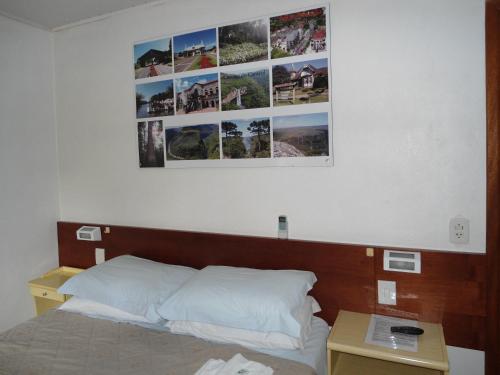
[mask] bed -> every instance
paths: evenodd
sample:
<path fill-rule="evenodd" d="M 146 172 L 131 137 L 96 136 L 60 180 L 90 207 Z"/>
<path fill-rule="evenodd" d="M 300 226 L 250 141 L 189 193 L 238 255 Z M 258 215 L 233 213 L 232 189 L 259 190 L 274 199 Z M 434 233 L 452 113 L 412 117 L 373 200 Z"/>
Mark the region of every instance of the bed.
<path fill-rule="evenodd" d="M 314 322 L 315 327 L 310 340 L 303 351 L 265 351 L 261 353 L 235 345 L 228 345 L 212 343 L 190 336 L 172 334 L 167 332 L 125 323 L 118 323 L 107 320 L 87 317 L 80 314 L 54 310 L 23 323 L 0 335 L 0 374 L 4 375 L 59 375 L 76 374 L 107 375 L 124 374 L 193 375 L 209 358 L 221 358 L 227 360 L 237 353 L 241 353 L 247 358 L 270 366 L 276 375 L 326 375 L 326 337 L 328 330 L 326 323 L 319 318 Z"/>
<path fill-rule="evenodd" d="M 220 359 L 227 361 L 239 353 L 247 359 L 269 367 L 278 375 L 326 375 L 326 341 L 329 331 L 327 322 L 313 315 L 312 298 L 306 295 L 316 280 L 304 282 L 315 276 L 311 272 L 290 270 L 257 270 L 231 267 L 209 266 L 200 271 L 180 266 L 162 264 L 130 256 L 122 256 L 90 269 L 70 279 L 64 286 L 64 293 L 75 295 L 67 304 L 81 297 L 88 298 L 95 304 L 110 307 L 138 319 L 126 319 L 121 316 L 96 314 L 84 308 L 75 310 L 63 306 L 23 323 L 0 335 L 0 374 L 16 375 L 35 374 L 39 375 L 52 374 L 133 374 L 137 375 L 156 374 L 187 375 L 194 374 L 210 359 Z M 176 332 L 166 322 L 200 321 L 207 317 L 207 323 L 225 324 L 238 332 L 266 331 L 266 335 L 278 331 L 286 336 L 296 331 L 297 346 L 290 347 L 277 345 L 240 345 L 241 341 L 213 340 L 200 336 Z M 278 308 L 288 310 L 283 304 L 262 308 L 281 298 L 281 294 L 300 298 L 300 305 L 311 310 L 306 320 L 298 319 L 298 331 L 293 324 L 275 330 L 275 325 L 301 314 L 295 308 L 289 318 L 287 311 L 276 317 L 271 316 Z M 280 277 L 285 277 L 283 286 L 274 288 L 280 293 L 272 295 L 272 285 L 280 282 Z M 245 291 L 249 279 L 259 280 Z M 213 275 L 219 279 L 210 284 Z M 195 316 L 197 309 L 203 318 Z M 259 305 L 258 300 L 269 301 Z M 308 331 L 303 322 L 309 322 Z M 203 302 L 203 295 L 210 297 Z M 256 278 L 254 272 L 260 272 Z"/>

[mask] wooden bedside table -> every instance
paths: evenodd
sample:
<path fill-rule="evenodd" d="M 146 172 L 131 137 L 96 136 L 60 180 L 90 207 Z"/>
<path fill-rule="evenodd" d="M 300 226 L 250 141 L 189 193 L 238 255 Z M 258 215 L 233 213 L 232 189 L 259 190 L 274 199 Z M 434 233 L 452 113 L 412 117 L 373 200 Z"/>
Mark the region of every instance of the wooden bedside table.
<path fill-rule="evenodd" d="M 48 310 L 57 307 L 70 298 L 72 296 L 66 295 L 58 294 L 57 289 L 65 283 L 71 277 L 83 271 L 82 269 L 67 267 L 60 267 L 48 272 L 41 277 L 30 281 L 28 284 L 30 289 L 30 292 L 34 299 L 35 307 L 37 316 L 42 314 Z"/>
<path fill-rule="evenodd" d="M 414 352 L 391 349 L 380 346 L 365 343 L 365 338 L 370 320 L 370 314 L 355 313 L 341 310 L 338 315 L 327 341 L 328 375 L 357 375 L 361 374 L 380 375 L 449 375 L 449 366 L 447 352 L 441 324 L 419 322 L 419 326 L 426 332 L 418 338 L 418 351 Z"/>

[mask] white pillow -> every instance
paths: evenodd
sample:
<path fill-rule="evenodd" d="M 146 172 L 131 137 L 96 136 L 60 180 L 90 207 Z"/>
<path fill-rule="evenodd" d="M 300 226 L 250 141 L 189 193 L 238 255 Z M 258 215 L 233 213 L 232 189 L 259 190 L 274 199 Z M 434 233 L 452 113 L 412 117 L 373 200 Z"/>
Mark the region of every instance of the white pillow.
<path fill-rule="evenodd" d="M 99 318 L 118 322 L 137 323 L 146 324 L 150 323 L 145 317 L 128 313 L 122 310 L 103 304 L 97 302 L 76 297 L 73 297 L 61 305 L 58 309 L 59 310 L 76 313 L 95 318 Z"/>
<path fill-rule="evenodd" d="M 145 317 L 151 323 L 156 323 L 162 320 L 156 310 L 163 302 L 175 292 L 192 276 L 199 271 L 192 268 L 181 266 L 165 264 L 129 255 L 117 257 L 88 269 L 72 277 L 57 290 L 61 294 L 67 294 L 105 304 L 127 312 L 131 314 Z"/>
<path fill-rule="evenodd" d="M 308 296 L 301 309 L 297 312 L 296 317 L 301 326 L 301 338 L 294 337 L 278 332 L 265 332 L 250 330 L 227 327 L 213 324 L 189 321 L 168 321 L 166 325 L 172 333 L 190 335 L 207 340 L 228 344 L 237 344 L 249 348 L 280 349 L 290 350 L 303 349 L 312 328 L 312 317 L 314 313 L 321 311 L 319 304 L 313 297 Z"/>
<path fill-rule="evenodd" d="M 192 321 L 213 324 L 227 327 L 267 332 L 280 332 L 299 339 L 301 327 L 295 316 L 304 303 L 307 294 L 317 280 L 314 273 L 308 271 L 290 270 L 261 270 L 245 268 L 218 266 L 208 266 L 194 275 L 172 296 L 165 301 L 157 311 L 166 320 Z"/>

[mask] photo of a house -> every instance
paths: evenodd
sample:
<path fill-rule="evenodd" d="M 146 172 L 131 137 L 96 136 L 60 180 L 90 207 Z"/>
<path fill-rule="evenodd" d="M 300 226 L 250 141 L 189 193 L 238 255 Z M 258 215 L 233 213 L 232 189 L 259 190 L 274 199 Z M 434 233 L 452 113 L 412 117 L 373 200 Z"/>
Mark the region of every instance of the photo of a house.
<path fill-rule="evenodd" d="M 216 29 L 214 28 L 182 35 L 174 36 L 174 69 L 176 73 L 180 72 L 217 67 L 217 52 Z"/>
<path fill-rule="evenodd" d="M 222 111 L 270 107 L 269 80 L 269 73 L 268 69 L 254 70 L 247 70 L 224 73 L 221 73 L 221 91 Z"/>
<path fill-rule="evenodd" d="M 268 21 L 263 19 L 254 21 L 225 26 L 219 28 L 219 57 L 221 66 L 235 64 L 245 63 L 255 61 L 266 60 L 268 57 Z"/>
<path fill-rule="evenodd" d="M 139 158 L 140 168 L 151 167 L 164 167 L 164 144 L 163 125 L 161 120 L 159 121 L 138 122 L 138 138 Z"/>
<path fill-rule="evenodd" d="M 158 117 L 174 115 L 174 105 L 173 80 L 165 80 L 163 81 L 159 81 L 136 85 L 136 118 Z"/>
<path fill-rule="evenodd" d="M 328 89 L 328 59 L 320 59 L 273 66 L 272 72 L 273 76 L 273 102 L 274 106 L 278 106 L 300 104 L 324 102 L 328 102 L 329 98 Z"/>
<path fill-rule="evenodd" d="M 276 58 L 314 53 L 326 51 L 326 8 L 317 8 L 295 13 L 277 16 L 270 19 L 271 40 L 271 57 Z"/>
<path fill-rule="evenodd" d="M 176 113 L 180 114 L 197 113 L 214 112 L 219 110 L 219 83 L 217 73 L 211 74 L 180 78 L 175 80 L 176 100 Z"/>
<path fill-rule="evenodd" d="M 168 161 L 193 160 L 220 159 L 219 132 L 219 124 L 201 124 L 197 125 L 169 128 L 165 129 L 166 147 L 166 155 Z"/>
<path fill-rule="evenodd" d="M 168 74 L 171 74 L 173 70 L 172 57 L 172 42 L 171 37 L 142 43 L 134 44 L 134 61 L 135 77 L 136 79 L 145 78 Z"/>
<path fill-rule="evenodd" d="M 273 154 L 275 158 L 286 157 L 298 157 L 325 156 L 329 156 L 329 141 L 328 118 L 328 112 L 310 114 L 273 117 Z"/>
<path fill-rule="evenodd" d="M 228 159 L 257 158 L 268 158 L 271 156 L 270 147 L 270 122 L 269 118 L 254 118 L 250 119 L 222 121 L 221 128 L 223 151 L 223 158 Z"/>

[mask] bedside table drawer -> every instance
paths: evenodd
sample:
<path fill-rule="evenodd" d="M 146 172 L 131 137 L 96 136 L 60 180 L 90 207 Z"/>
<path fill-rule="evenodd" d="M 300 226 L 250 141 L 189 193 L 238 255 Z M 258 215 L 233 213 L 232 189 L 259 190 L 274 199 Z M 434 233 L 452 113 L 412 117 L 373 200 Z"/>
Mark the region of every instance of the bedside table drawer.
<path fill-rule="evenodd" d="M 30 287 L 31 294 L 35 297 L 39 297 L 53 300 L 63 302 L 65 301 L 65 296 L 57 293 L 58 292 L 51 291 L 46 289 L 34 287 Z"/>
<path fill-rule="evenodd" d="M 442 371 L 418 367 L 416 367 L 399 363 L 392 362 L 344 353 L 338 353 L 338 355 L 335 366 L 332 370 L 333 374 L 352 375 L 366 374 L 375 375 L 385 375 L 389 374 L 408 375 L 441 375 Z"/>

